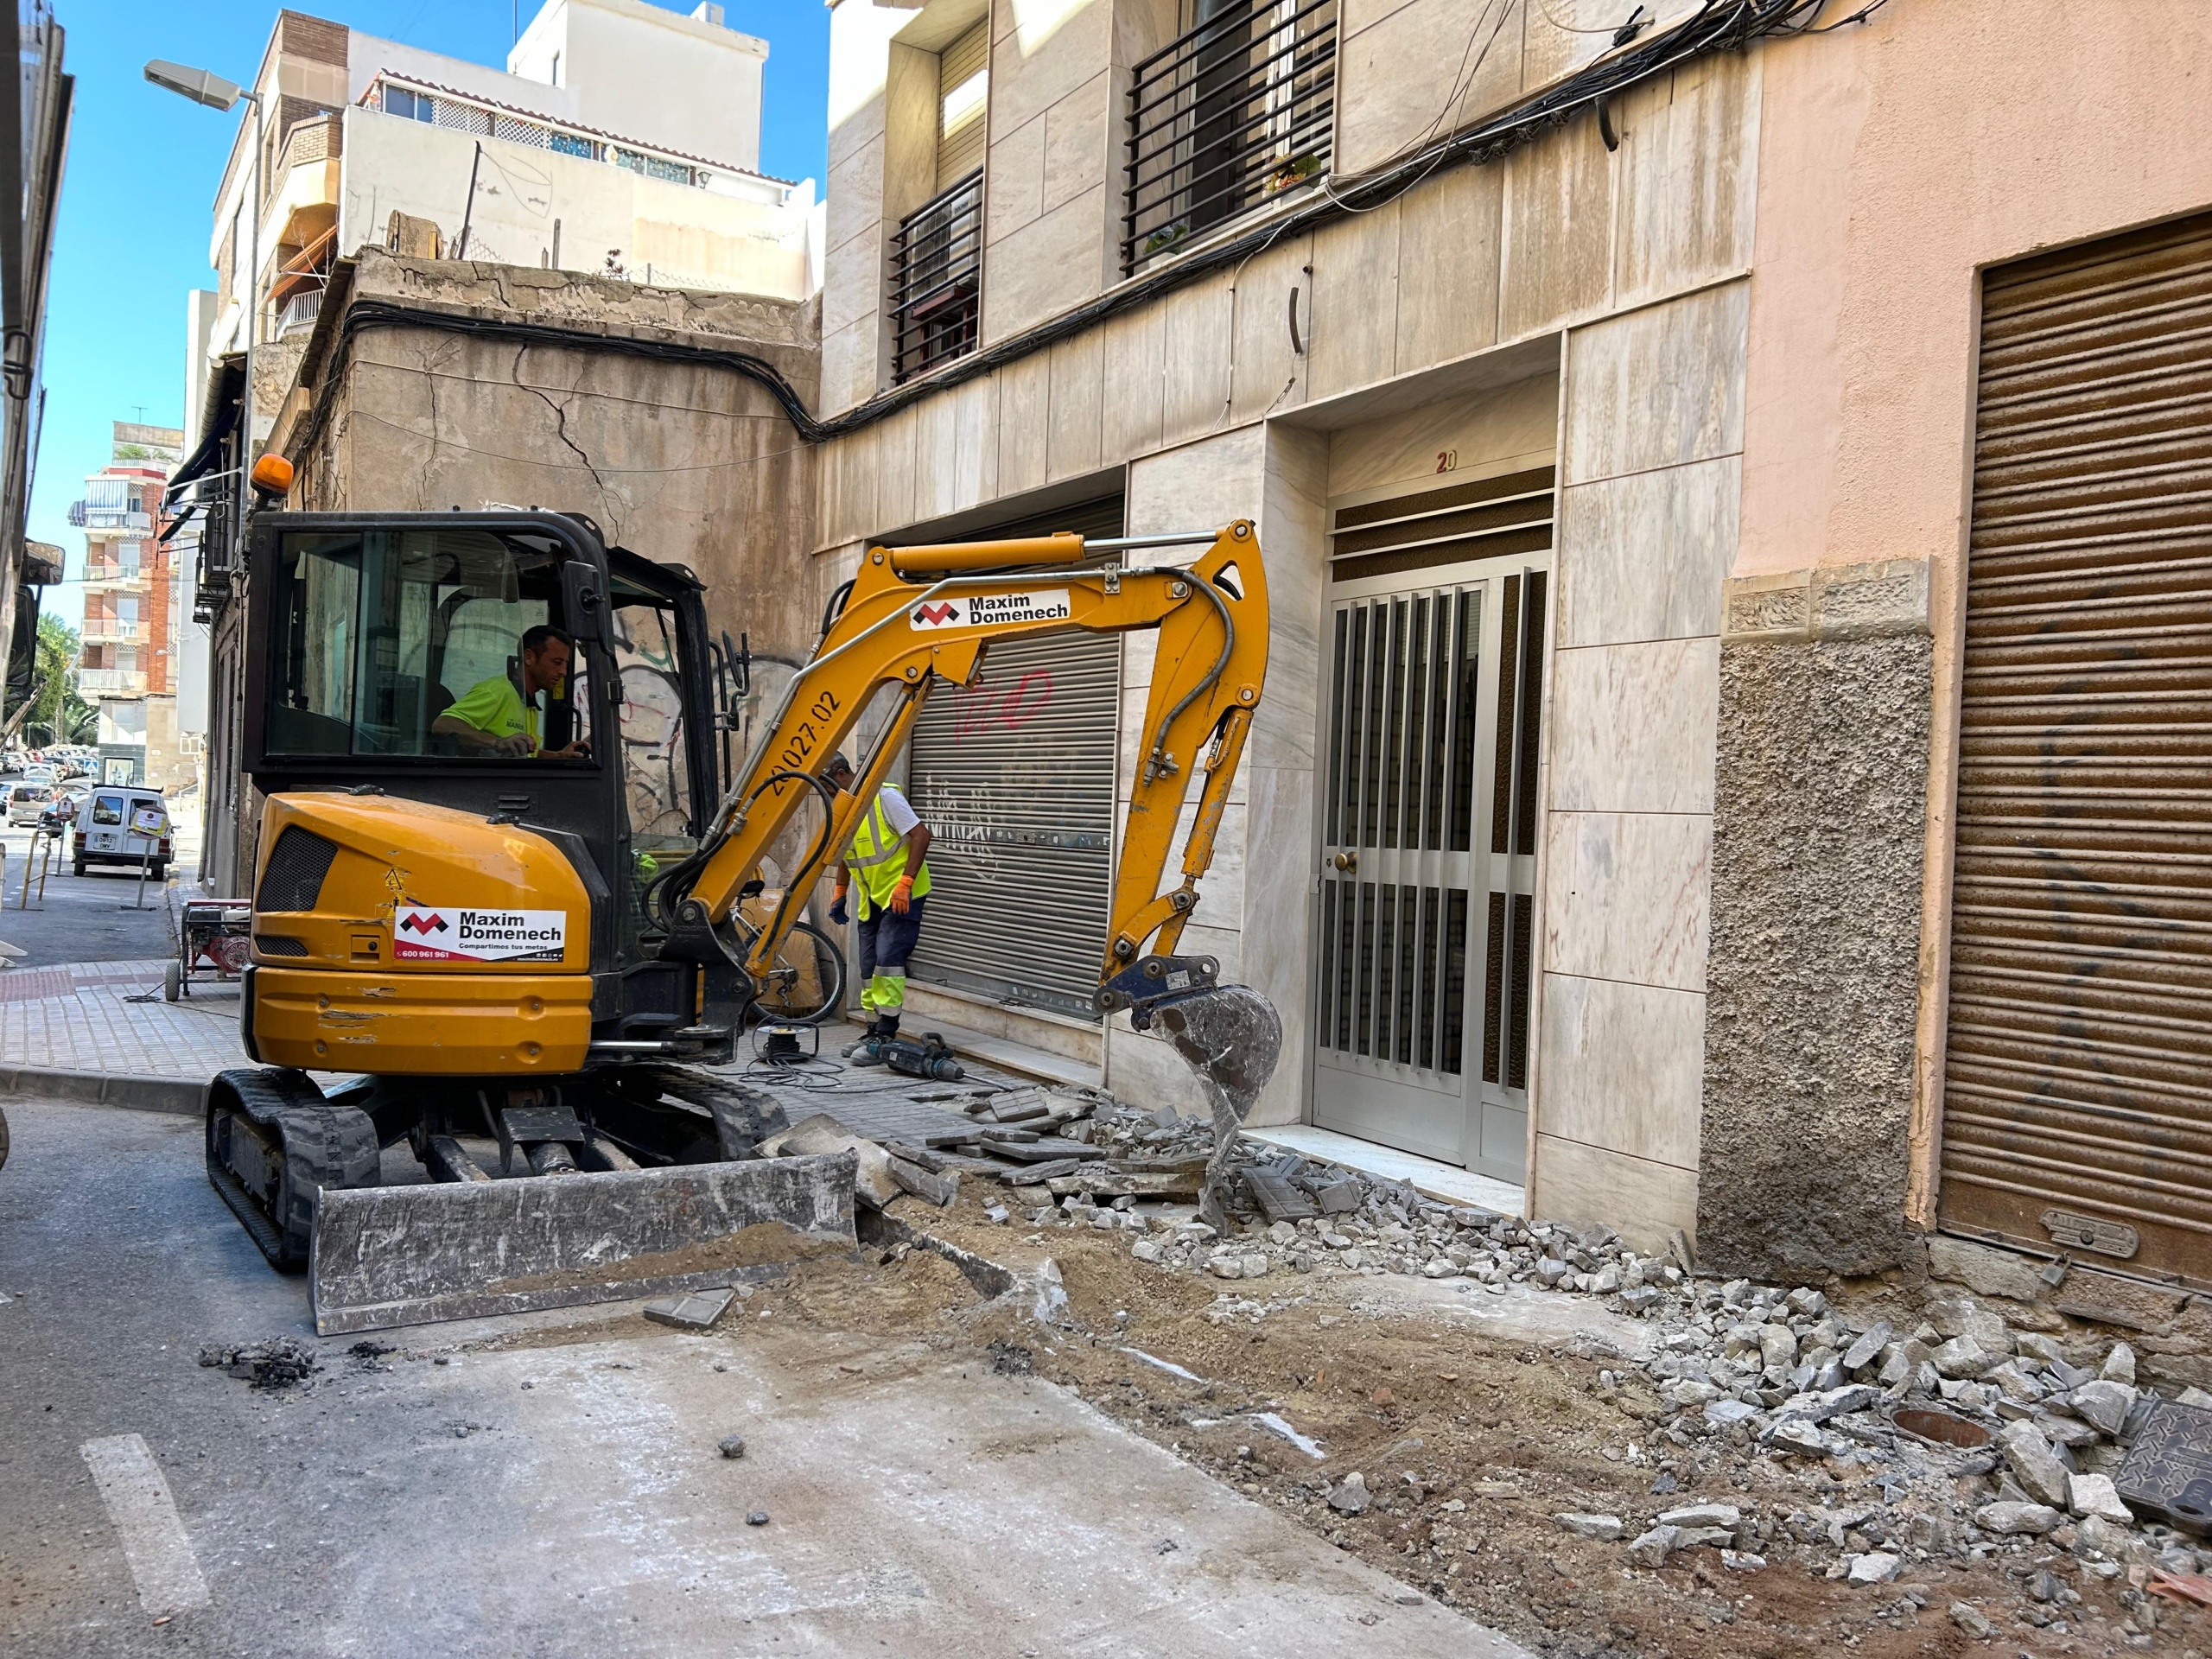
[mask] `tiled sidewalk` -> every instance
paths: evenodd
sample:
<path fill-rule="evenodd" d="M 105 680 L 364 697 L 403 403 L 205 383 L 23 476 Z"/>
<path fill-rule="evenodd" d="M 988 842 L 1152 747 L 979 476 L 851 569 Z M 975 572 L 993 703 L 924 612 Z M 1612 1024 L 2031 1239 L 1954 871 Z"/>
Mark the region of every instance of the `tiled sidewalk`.
<path fill-rule="evenodd" d="M 165 962 L 155 961 L 17 969 L 0 974 L 0 1070 L 41 1070 L 201 1082 L 226 1068 L 250 1065 L 238 1038 L 239 995 L 236 985 L 198 982 L 187 1000 L 169 1005 L 160 999 Z M 839 1049 L 860 1033 L 852 1027 L 825 1027 L 821 1046 L 825 1065 L 817 1070 L 793 1075 L 740 1063 L 726 1070 L 775 1093 L 795 1119 L 823 1109 L 851 1117 L 874 1133 L 895 1133 L 938 1128 L 945 1113 L 915 1096 L 949 1096 L 955 1089 L 887 1072 L 843 1068 L 833 1061 Z M 1013 1086 L 1023 1081 L 971 1058 L 965 1089 Z"/>
<path fill-rule="evenodd" d="M 171 1005 L 160 1000 L 165 960 L 14 969 L 0 975 L 0 1066 L 200 1081 L 227 1067 L 247 1064 L 238 1033 L 238 995 L 235 985 L 195 984 L 190 1000 Z M 149 1001 L 130 1000 L 150 993 Z"/>

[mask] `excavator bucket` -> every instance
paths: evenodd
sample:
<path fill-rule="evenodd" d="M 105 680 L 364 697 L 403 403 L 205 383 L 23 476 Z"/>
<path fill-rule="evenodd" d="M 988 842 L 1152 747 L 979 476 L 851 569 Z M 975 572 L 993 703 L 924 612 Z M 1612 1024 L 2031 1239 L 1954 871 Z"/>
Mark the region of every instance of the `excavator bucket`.
<path fill-rule="evenodd" d="M 322 1191 L 317 1199 L 308 1274 L 316 1330 L 323 1335 L 714 1288 L 772 1275 L 807 1254 L 854 1249 L 855 1157 L 852 1153 L 531 1178 Z"/>
<path fill-rule="evenodd" d="M 1284 1036 L 1279 1014 L 1265 996 L 1248 987 L 1231 984 L 1160 1003 L 1149 1010 L 1149 1020 L 1166 1033 L 1175 1051 L 1197 1076 L 1211 1107 L 1215 1147 L 1208 1164 L 1200 1202 L 1201 1216 L 1217 1228 L 1227 1226 L 1227 1166 L 1236 1135 L 1276 1067 Z"/>

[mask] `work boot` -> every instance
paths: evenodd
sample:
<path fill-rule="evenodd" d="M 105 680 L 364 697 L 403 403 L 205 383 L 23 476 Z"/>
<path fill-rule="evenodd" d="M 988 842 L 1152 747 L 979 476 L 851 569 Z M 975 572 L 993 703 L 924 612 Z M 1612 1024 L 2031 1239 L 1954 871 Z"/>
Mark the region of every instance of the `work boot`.
<path fill-rule="evenodd" d="M 874 1066 L 885 1065 L 880 1046 L 896 1033 L 894 1026 L 887 1030 L 884 1021 L 879 1019 L 862 1037 L 842 1051 L 844 1057 L 855 1066 Z"/>

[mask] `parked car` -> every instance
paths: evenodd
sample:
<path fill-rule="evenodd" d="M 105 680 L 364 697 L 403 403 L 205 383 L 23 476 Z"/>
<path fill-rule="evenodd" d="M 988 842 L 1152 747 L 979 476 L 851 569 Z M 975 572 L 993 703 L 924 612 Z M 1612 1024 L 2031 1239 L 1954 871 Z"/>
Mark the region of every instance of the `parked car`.
<path fill-rule="evenodd" d="M 34 762 L 24 769 L 23 779 L 24 782 L 51 787 L 59 779 L 58 768 L 54 763 L 41 760 Z"/>
<path fill-rule="evenodd" d="M 86 875 L 91 864 L 123 866 L 133 871 L 144 868 L 156 880 L 163 876 L 173 850 L 172 831 L 164 798 L 160 790 L 136 786 L 94 788 L 86 796 L 79 807 L 72 839 L 73 869 L 77 876 Z"/>
<path fill-rule="evenodd" d="M 11 785 L 7 791 L 7 822 L 10 827 L 35 826 L 52 796 L 52 790 L 49 785 L 25 781 Z"/>

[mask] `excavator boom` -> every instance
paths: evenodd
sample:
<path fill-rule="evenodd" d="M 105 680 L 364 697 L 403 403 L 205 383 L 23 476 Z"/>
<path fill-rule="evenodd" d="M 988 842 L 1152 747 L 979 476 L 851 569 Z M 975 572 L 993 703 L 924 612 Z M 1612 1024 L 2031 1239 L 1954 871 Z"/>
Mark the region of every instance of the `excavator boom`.
<path fill-rule="evenodd" d="M 791 684 L 779 713 L 723 799 L 715 823 L 692 866 L 673 877 L 671 951 L 755 982 L 776 957 L 803 902 L 886 779 L 934 685 L 975 683 L 996 643 L 1064 634 L 1157 631 L 1157 643 L 1100 969 L 1102 1012 L 1130 1007 L 1141 1020 L 1162 999 L 1198 994 L 1212 987 L 1214 965 L 1173 956 L 1211 861 L 1232 779 L 1263 690 L 1270 634 L 1267 579 L 1253 525 L 1238 520 L 1210 537 L 1143 538 L 1205 547 L 1190 565 L 1138 569 L 1081 563 L 1098 549 L 1073 536 L 869 550 L 813 658 Z M 823 808 L 821 827 L 799 867 L 786 874 L 783 905 L 756 931 L 734 923 L 737 903 L 772 847 L 810 802 Z M 829 755 L 845 747 L 880 700 L 891 708 L 849 795 L 830 791 L 817 775 Z M 1198 797 L 1177 882 L 1162 888 L 1181 816 L 1196 779 Z"/>

